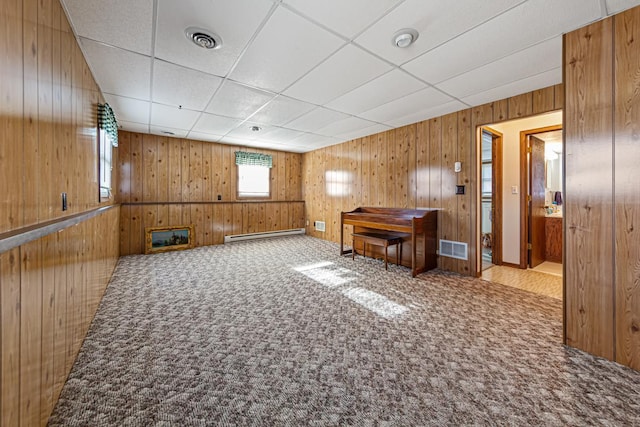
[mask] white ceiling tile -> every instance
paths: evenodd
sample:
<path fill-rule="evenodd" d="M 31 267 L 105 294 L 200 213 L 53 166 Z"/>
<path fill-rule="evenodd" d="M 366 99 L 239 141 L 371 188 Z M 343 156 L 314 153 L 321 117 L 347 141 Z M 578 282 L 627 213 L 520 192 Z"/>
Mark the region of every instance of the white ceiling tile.
<path fill-rule="evenodd" d="M 184 138 L 188 135 L 188 130 L 182 129 L 178 129 L 169 127 L 161 126 L 155 126 L 151 125 L 150 128 L 150 133 L 153 134 L 178 138 Z"/>
<path fill-rule="evenodd" d="M 520 3 L 525 0 L 496 0 L 479 2 L 475 0 L 438 0 L 425 2 L 424 0 L 407 0 L 367 30 L 355 40 L 358 44 L 398 65 L 410 60 L 423 53 L 478 25 Z M 398 30 L 409 28 L 417 30 L 419 34 L 417 41 L 407 48 L 402 49 L 395 46 L 392 41 L 393 36 Z"/>
<path fill-rule="evenodd" d="M 433 107 L 413 112 L 405 116 L 387 121 L 386 124 L 395 128 L 419 122 L 428 119 L 444 115 L 466 109 L 467 105 L 459 101 L 455 100 L 447 103 L 437 105 Z"/>
<path fill-rule="evenodd" d="M 217 135 L 205 133 L 190 131 L 192 132 L 189 132 L 187 138 L 192 139 L 203 141 L 214 142 L 218 142 L 222 137 L 221 135 Z"/>
<path fill-rule="evenodd" d="M 241 120 L 229 118 L 211 114 L 203 113 L 195 125 L 192 130 L 196 132 L 219 135 L 224 135 L 241 124 Z"/>
<path fill-rule="evenodd" d="M 273 127 L 268 131 L 263 134 L 260 139 L 280 143 L 288 143 L 304 134 L 303 132 L 298 131 L 290 129 L 279 127 Z"/>
<path fill-rule="evenodd" d="M 205 110 L 210 113 L 229 117 L 238 118 L 243 120 L 249 117 L 273 98 L 275 94 L 225 80 L 221 88 L 215 95 L 209 106 Z"/>
<path fill-rule="evenodd" d="M 376 123 L 360 118 L 351 116 L 341 120 L 333 122 L 317 130 L 315 133 L 322 135 L 331 136 L 352 132 L 370 127 L 376 124 Z"/>
<path fill-rule="evenodd" d="M 377 107 L 361 114 L 362 117 L 378 122 L 385 123 L 398 118 L 406 116 L 414 112 L 429 109 L 440 104 L 448 103 L 454 99 L 433 88 L 427 88 L 407 96 Z"/>
<path fill-rule="evenodd" d="M 219 77 L 179 66 L 162 61 L 154 60 L 152 96 L 154 102 L 177 106 L 181 104 L 183 108 L 198 110 L 203 110 L 209 102 L 215 91 L 223 80 Z"/>
<path fill-rule="evenodd" d="M 147 124 L 138 123 L 125 121 L 121 120 L 118 120 L 118 123 L 119 129 L 132 132 L 145 133 L 149 133 L 149 125 Z"/>
<path fill-rule="evenodd" d="M 179 129 L 190 130 L 200 114 L 200 112 L 184 109 L 180 109 L 176 107 L 153 103 L 151 111 L 151 124 L 157 126 Z"/>
<path fill-rule="evenodd" d="M 253 122 L 244 122 L 237 127 L 226 134 L 225 137 L 236 138 L 243 140 L 252 141 L 258 140 L 262 139 L 262 136 L 266 134 L 275 127 Z M 252 129 L 255 125 L 261 129 L 259 131 L 255 131 Z"/>
<path fill-rule="evenodd" d="M 426 87 L 426 85 L 408 74 L 398 69 L 395 69 L 387 73 L 354 90 L 343 95 L 329 103 L 326 106 L 337 110 L 356 115 L 360 113 L 415 92 Z"/>
<path fill-rule="evenodd" d="M 316 148 L 320 146 L 325 146 L 334 145 L 342 142 L 336 138 L 319 135 L 311 133 L 305 133 L 296 138 L 290 141 L 289 140 L 289 144 L 295 145 L 299 147 L 306 148 Z"/>
<path fill-rule="evenodd" d="M 285 0 L 284 3 L 289 5 L 306 16 L 339 33 L 348 38 L 351 38 L 382 16 L 403 0 L 351 0 L 347 1 L 341 0 L 307 1 L 309 0 Z"/>
<path fill-rule="evenodd" d="M 331 123 L 348 118 L 350 116 L 348 115 L 321 107 L 319 107 L 286 124 L 286 127 L 307 132 L 313 132 Z"/>
<path fill-rule="evenodd" d="M 343 141 L 347 141 L 367 136 L 386 131 L 392 129 L 392 127 L 380 124 L 376 124 L 365 128 L 336 134 L 335 137 Z"/>
<path fill-rule="evenodd" d="M 105 93 L 104 96 L 106 101 L 112 108 L 118 122 L 123 121 L 141 123 L 149 123 L 149 118 L 150 102 L 124 97 L 109 94 Z"/>
<path fill-rule="evenodd" d="M 233 79 L 253 86 L 279 92 L 301 77 L 342 45 L 344 41 L 331 33 L 313 24 L 283 7 L 279 7 L 274 13 L 244 54 L 231 74 Z"/>
<path fill-rule="evenodd" d="M 404 65 L 403 68 L 426 81 L 435 84 L 513 53 L 548 39 L 559 36 L 569 28 L 577 28 L 600 17 L 600 8 L 598 2 L 579 0 L 530 0 L 525 3 L 468 32 Z"/>
<path fill-rule="evenodd" d="M 640 5 L 640 0 L 605 0 L 606 6 L 606 11 L 608 15 L 612 15 L 628 9 L 636 6 Z"/>
<path fill-rule="evenodd" d="M 109 46 L 82 38 L 81 42 L 83 51 L 95 78 L 100 88 L 103 92 L 135 98 L 149 100 L 151 60 L 149 57 Z"/>
<path fill-rule="evenodd" d="M 107 2 L 99 0 L 63 0 L 62 2 L 71 18 L 70 22 L 78 36 L 100 41 L 107 44 L 147 55 L 151 53 L 153 10 L 153 0 L 112 0 Z"/>
<path fill-rule="evenodd" d="M 270 141 L 266 141 L 258 139 L 251 140 L 230 136 L 225 136 L 218 142 L 225 144 L 238 146 L 242 149 L 243 148 L 248 148 L 267 149 L 281 151 L 287 151 L 286 146 Z"/>
<path fill-rule="evenodd" d="M 187 1 L 158 1 L 158 11 L 155 56 L 168 61 L 220 76 L 225 77 L 261 23 L 265 18 L 273 4 L 264 0 L 189 0 Z M 190 27 L 198 27 L 216 34 L 222 38 L 222 45 L 220 49 L 209 50 L 198 47 L 186 37 L 185 30 Z"/>
<path fill-rule="evenodd" d="M 284 93 L 290 96 L 318 104 L 323 104 L 353 89 L 390 70 L 392 66 L 376 57 L 353 45 L 349 44 L 341 49 L 320 65 L 290 87 Z"/>
<path fill-rule="evenodd" d="M 263 108 L 250 118 L 252 122 L 267 123 L 272 125 L 279 126 L 295 118 L 300 116 L 314 108 L 316 106 L 283 96 L 278 96 L 270 102 Z"/>
<path fill-rule="evenodd" d="M 559 67 L 562 63 L 562 38 L 560 36 L 516 53 L 445 81 L 437 85 L 439 89 L 457 98 L 462 98 L 519 80 Z"/>
<path fill-rule="evenodd" d="M 562 82 L 562 66 L 555 69 L 514 82 L 479 93 L 462 99 L 462 101 L 471 106 L 475 106 L 494 101 L 535 90 L 558 84 Z"/>

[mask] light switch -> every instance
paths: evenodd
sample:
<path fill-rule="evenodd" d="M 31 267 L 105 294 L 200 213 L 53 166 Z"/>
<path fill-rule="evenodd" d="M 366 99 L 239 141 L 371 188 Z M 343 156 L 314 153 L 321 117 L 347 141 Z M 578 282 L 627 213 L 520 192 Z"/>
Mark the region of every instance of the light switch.
<path fill-rule="evenodd" d="M 511 187 L 511 193 L 514 194 L 518 194 L 518 186 L 515 186 L 515 185 Z"/>

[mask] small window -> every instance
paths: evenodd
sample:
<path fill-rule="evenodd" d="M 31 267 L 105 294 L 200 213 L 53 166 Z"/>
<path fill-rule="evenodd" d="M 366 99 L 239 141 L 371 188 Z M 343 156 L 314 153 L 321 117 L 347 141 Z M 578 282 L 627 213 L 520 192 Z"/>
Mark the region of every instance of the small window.
<path fill-rule="evenodd" d="M 108 134 L 104 129 L 99 129 L 99 139 L 100 161 L 99 165 L 100 199 L 101 201 L 110 198 L 112 193 L 111 190 L 112 164 L 112 149 L 113 145 L 111 139 Z"/>
<path fill-rule="evenodd" d="M 270 198 L 270 170 L 273 165 L 272 156 L 267 154 L 266 154 L 239 151 L 235 152 L 236 162 L 238 169 L 238 198 Z"/>
<path fill-rule="evenodd" d="M 270 197 L 270 168 L 266 166 L 239 164 L 238 167 L 238 196 L 244 198 L 249 198 L 253 197 L 258 198 L 266 198 Z"/>

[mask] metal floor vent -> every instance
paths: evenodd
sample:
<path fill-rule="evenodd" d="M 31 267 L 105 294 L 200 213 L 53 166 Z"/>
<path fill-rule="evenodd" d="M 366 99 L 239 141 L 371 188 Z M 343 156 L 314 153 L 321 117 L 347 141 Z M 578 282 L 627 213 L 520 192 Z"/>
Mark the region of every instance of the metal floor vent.
<path fill-rule="evenodd" d="M 439 255 L 463 260 L 468 260 L 468 244 L 463 242 L 452 241 L 446 240 L 440 240 L 439 249 Z"/>

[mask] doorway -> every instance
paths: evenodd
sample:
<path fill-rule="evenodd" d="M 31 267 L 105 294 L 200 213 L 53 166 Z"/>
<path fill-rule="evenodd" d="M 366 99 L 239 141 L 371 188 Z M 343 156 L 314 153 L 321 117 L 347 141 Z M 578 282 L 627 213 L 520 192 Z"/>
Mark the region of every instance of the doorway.
<path fill-rule="evenodd" d="M 480 150 L 481 207 L 480 220 L 481 228 L 480 238 L 482 269 L 483 271 L 493 266 L 502 264 L 502 142 L 503 134 L 489 127 L 481 127 Z"/>
<path fill-rule="evenodd" d="M 558 125 L 521 131 L 521 160 L 522 170 L 527 172 L 521 175 L 521 188 L 528 190 L 522 192 L 521 203 L 521 228 L 520 267 L 535 269 L 553 274 L 562 274 L 562 184 L 563 180 L 562 157 L 562 125 Z"/>

